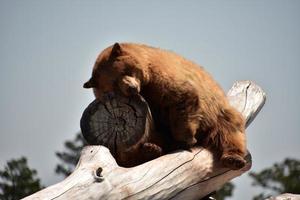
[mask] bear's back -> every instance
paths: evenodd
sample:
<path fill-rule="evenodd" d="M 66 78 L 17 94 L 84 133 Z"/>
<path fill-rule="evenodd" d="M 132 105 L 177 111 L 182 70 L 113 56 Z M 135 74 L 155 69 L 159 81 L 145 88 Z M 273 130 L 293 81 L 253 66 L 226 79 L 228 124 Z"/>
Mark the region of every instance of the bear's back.
<path fill-rule="evenodd" d="M 212 77 L 209 73 L 204 70 L 203 67 L 175 53 L 171 51 L 161 49 L 142 44 L 128 43 L 121 43 L 122 48 L 129 54 L 137 60 L 143 65 L 148 66 L 157 74 L 159 74 L 160 81 L 165 81 L 171 84 L 183 84 L 187 83 L 198 89 L 200 98 L 209 98 L 218 99 L 218 101 L 222 101 L 225 97 L 225 95 L 223 91 L 216 81 Z"/>

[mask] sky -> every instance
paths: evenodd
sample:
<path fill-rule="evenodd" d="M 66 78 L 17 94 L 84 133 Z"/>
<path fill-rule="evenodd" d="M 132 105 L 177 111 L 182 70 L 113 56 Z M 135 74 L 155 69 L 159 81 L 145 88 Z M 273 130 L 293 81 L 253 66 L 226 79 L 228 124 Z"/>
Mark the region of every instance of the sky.
<path fill-rule="evenodd" d="M 180 1 L 176 0 L 156 1 L 128 0 L 124 1 L 104 0 L 95 1 L 63 0 L 46 1 L 30 0 L 23 1 L 15 0 L 0 0 L 0 111 L 0 169 L 11 158 L 27 157 L 30 167 L 36 168 L 45 186 L 61 181 L 63 177 L 55 175 L 54 169 L 58 161 L 54 152 L 63 150 L 63 143 L 68 139 L 73 139 L 80 128 L 79 123 L 83 110 L 94 98 L 91 90 L 82 89 L 82 85 L 90 76 L 93 65 L 98 54 L 106 47 L 116 42 L 136 42 L 171 50 L 205 67 L 227 92 L 236 80 L 252 80 L 264 89 L 267 95 L 267 101 L 263 109 L 247 130 L 248 149 L 252 153 L 253 161 L 252 171 L 258 171 L 286 158 L 300 158 L 300 107 L 299 79 L 300 71 L 300 0 L 236 0 L 220 1 L 212 0 L 202 1 L 198 0 Z M 233 180 L 236 186 L 232 200 L 249 199 L 260 190 L 251 186 L 251 180 L 247 173 Z"/>

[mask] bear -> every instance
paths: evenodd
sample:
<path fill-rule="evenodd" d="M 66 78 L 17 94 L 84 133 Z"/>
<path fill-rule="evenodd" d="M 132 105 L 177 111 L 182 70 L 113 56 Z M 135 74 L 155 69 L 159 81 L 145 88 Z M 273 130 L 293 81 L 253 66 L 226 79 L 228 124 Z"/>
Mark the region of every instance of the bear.
<path fill-rule="evenodd" d="M 198 145 L 205 147 L 214 149 L 223 166 L 234 170 L 239 169 L 245 166 L 246 162 L 244 158 L 246 154 L 245 120 L 241 114 L 230 105 L 224 92 L 219 85 L 203 67 L 171 51 L 161 49 L 142 44 L 128 43 L 116 43 L 101 52 L 96 61 L 93 69 L 91 78 L 82 86 L 85 88 L 93 88 L 96 99 L 101 99 L 104 94 L 116 91 L 126 96 L 141 94 L 146 99 L 153 114 L 155 125 L 158 127 L 159 137 L 152 141 L 144 145 L 153 154 L 152 158 L 173 150 L 177 148 L 188 148 Z M 135 156 L 128 156 L 132 159 Z"/>

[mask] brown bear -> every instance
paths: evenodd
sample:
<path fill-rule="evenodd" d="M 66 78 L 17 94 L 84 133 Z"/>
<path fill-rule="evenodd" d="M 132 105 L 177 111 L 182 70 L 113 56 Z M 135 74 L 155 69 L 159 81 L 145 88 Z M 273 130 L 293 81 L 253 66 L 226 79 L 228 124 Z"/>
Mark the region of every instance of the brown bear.
<path fill-rule="evenodd" d="M 232 169 L 238 169 L 243 167 L 246 163 L 244 157 L 246 153 L 245 128 L 245 122 L 240 113 L 230 106 L 225 94 L 220 87 L 206 71 L 200 66 L 172 52 L 140 44 L 126 43 L 115 43 L 114 45 L 107 48 L 101 53 L 97 59 L 93 69 L 92 76 L 89 81 L 84 84 L 84 88 L 93 88 L 96 98 L 101 99 L 103 94 L 114 91 L 118 91 L 127 96 L 134 95 L 138 93 L 144 97 L 150 106 L 155 122 L 161 135 L 161 139 L 156 139 L 153 145 L 147 143 L 148 148 L 156 154 L 160 155 L 160 147 L 166 152 L 180 146 L 191 147 L 198 144 L 215 149 L 223 165 Z"/>

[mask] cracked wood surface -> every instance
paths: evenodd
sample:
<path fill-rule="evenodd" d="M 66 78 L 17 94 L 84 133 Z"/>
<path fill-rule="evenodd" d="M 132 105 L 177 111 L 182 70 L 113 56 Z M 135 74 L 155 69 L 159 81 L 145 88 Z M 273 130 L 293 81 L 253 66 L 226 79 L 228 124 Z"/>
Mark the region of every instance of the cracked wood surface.
<path fill-rule="evenodd" d="M 247 165 L 243 168 L 239 170 L 232 170 L 222 167 L 219 162 L 209 150 L 199 147 L 194 147 L 190 151 L 180 150 L 163 156 L 138 166 L 130 168 L 119 167 L 107 148 L 103 146 L 87 146 L 83 150 L 79 161 L 75 170 L 71 175 L 61 182 L 46 188 L 26 198 L 26 200 L 39 199 L 155 199 L 199 199 L 216 190 L 228 181 L 250 169 L 251 165 L 251 158 L 250 154 L 246 157 Z M 247 126 L 251 123 L 264 104 L 266 96 L 260 87 L 249 81 L 241 81 L 235 83 L 228 95 L 231 104 L 243 114 L 247 121 Z"/>
<path fill-rule="evenodd" d="M 136 147 L 149 141 L 149 140 L 155 133 L 150 110 L 148 105 L 141 95 L 136 95 L 128 98 L 114 93 L 110 93 L 103 97 L 102 101 L 96 99 L 84 110 L 80 123 L 82 133 L 88 144 L 95 145 L 103 145 L 109 148 L 111 154 L 115 157 L 117 161 L 121 162 L 120 157 L 128 157 L 123 155 L 125 152 L 129 152 L 134 149 L 138 149 Z"/>
<path fill-rule="evenodd" d="M 268 200 L 300 200 L 300 194 L 284 193 L 285 194 L 281 194 L 277 196 L 273 196 L 269 198 L 265 199 Z"/>

